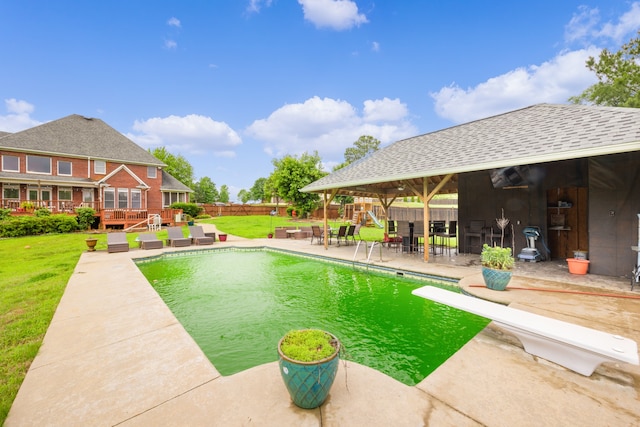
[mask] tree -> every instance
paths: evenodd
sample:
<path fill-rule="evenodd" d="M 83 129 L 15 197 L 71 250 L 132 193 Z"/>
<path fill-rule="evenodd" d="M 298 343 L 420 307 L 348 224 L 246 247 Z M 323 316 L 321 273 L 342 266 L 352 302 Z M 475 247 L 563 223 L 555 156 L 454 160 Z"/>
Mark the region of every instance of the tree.
<path fill-rule="evenodd" d="M 200 179 L 194 186 L 194 192 L 193 196 L 194 202 L 199 203 L 204 203 L 211 204 L 215 202 L 219 196 L 218 192 L 216 188 L 215 184 L 210 178 L 205 176 Z"/>
<path fill-rule="evenodd" d="M 159 147 L 149 151 L 153 156 L 167 165 L 165 171 L 182 183 L 190 188 L 193 188 L 194 184 L 193 166 L 181 155 L 174 155 L 168 152 L 165 147 Z"/>
<path fill-rule="evenodd" d="M 345 161 L 333 167 L 334 172 L 345 167 L 354 162 L 363 158 L 369 154 L 379 150 L 381 142 L 372 136 L 367 135 L 363 135 L 354 143 L 353 147 L 346 148 L 344 155 Z M 353 203 L 354 199 L 353 196 L 339 195 L 334 198 L 340 203 L 340 213 L 342 214 L 346 203 Z"/>
<path fill-rule="evenodd" d="M 355 142 L 353 147 L 350 147 L 345 150 L 344 156 L 346 164 L 350 164 L 378 150 L 380 146 L 381 142 L 377 139 L 371 136 L 367 135 L 363 135 Z"/>
<path fill-rule="evenodd" d="M 250 192 L 244 189 L 242 189 L 238 192 L 237 196 L 240 201 L 244 204 L 246 204 L 251 198 Z"/>
<path fill-rule="evenodd" d="M 598 105 L 609 106 L 640 108 L 640 38 L 635 38 L 623 45 L 619 51 L 611 52 L 606 49 L 602 50 L 597 61 L 593 56 L 586 61 L 586 67 L 595 72 L 599 82 L 591 86 L 578 96 L 568 98 L 572 102 L 577 104 L 584 103 L 590 103 Z"/>
<path fill-rule="evenodd" d="M 228 203 L 229 201 L 229 190 L 227 185 L 222 185 L 220 189 L 219 197 L 219 201 L 224 203 Z"/>
<path fill-rule="evenodd" d="M 249 190 L 249 194 L 250 200 L 256 201 L 263 202 L 267 199 L 265 191 L 265 186 L 267 179 L 265 178 L 258 178 L 254 183 L 253 187 Z"/>
<path fill-rule="evenodd" d="M 273 162 L 275 169 L 269 179 L 278 196 L 293 203 L 296 209 L 300 212 L 300 216 L 304 216 L 313 210 L 317 208 L 320 198 L 318 194 L 312 193 L 304 193 L 298 190 L 328 174 L 320 169 L 321 158 L 316 151 L 312 156 L 305 152 L 299 158 L 291 155 L 287 155 L 280 159 L 274 159 Z"/>

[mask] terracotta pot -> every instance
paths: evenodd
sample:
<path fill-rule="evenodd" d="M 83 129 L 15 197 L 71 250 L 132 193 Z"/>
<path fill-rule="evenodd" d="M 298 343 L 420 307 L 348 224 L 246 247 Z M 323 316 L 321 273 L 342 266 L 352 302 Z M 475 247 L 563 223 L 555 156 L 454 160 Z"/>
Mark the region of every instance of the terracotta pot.
<path fill-rule="evenodd" d="M 569 272 L 572 274 L 583 275 L 587 273 L 590 261 L 585 259 L 571 258 L 566 259 L 569 268 Z"/>

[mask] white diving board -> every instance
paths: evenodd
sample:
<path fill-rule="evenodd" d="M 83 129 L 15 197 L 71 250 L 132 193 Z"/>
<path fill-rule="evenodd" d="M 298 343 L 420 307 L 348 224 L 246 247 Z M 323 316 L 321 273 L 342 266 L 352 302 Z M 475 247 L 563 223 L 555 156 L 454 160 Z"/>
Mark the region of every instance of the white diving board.
<path fill-rule="evenodd" d="M 473 297 L 467 296 L 430 286 L 425 286 L 413 291 L 412 294 L 493 320 L 499 326 L 513 333 L 522 343 L 527 352 L 558 364 L 586 376 L 590 376 L 600 363 L 610 361 L 628 363 L 638 365 L 639 361 L 636 341 L 627 338 L 536 314 Z"/>

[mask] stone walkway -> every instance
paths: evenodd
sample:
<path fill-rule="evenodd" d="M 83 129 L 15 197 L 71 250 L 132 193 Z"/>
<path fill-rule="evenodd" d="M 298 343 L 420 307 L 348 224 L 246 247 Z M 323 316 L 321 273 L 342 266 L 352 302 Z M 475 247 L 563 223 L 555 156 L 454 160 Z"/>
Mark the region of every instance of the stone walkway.
<path fill-rule="evenodd" d="M 133 258 L 179 249 L 166 249 L 107 254 L 106 250 L 82 255 L 69 282 L 37 356 L 28 373 L 6 421 L 5 426 L 214 426 L 421 426 L 623 426 L 640 425 L 640 366 L 605 362 L 588 378 L 524 352 L 518 340 L 492 323 L 415 388 L 406 386 L 372 369 L 352 362 L 342 362 L 328 401 L 318 409 L 304 410 L 294 407 L 280 378 L 276 361 L 227 377 L 221 377 L 132 262 Z M 572 276 L 561 262 L 517 263 L 515 275 L 507 291 L 500 292 L 474 286 L 483 283 L 477 255 L 435 256 L 427 264 L 420 257 L 375 248 L 370 260 L 376 265 L 460 279 L 460 284 L 468 293 L 537 313 L 631 338 L 640 343 L 640 291 L 630 292 L 627 281 L 591 275 Z M 216 242 L 214 246 L 268 246 L 355 261 L 367 260 L 364 248 L 354 255 L 356 247 L 310 245 L 308 240 L 278 239 L 245 240 L 229 235 L 227 242 Z M 215 231 L 215 226 L 205 225 L 206 231 Z M 632 298 L 611 297 L 608 293 Z"/>

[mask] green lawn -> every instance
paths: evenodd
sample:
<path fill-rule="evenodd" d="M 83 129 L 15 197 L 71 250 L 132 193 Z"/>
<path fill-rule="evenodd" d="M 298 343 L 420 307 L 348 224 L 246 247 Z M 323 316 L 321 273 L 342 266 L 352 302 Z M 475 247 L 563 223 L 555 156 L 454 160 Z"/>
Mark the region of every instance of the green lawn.
<path fill-rule="evenodd" d="M 205 223 L 214 223 L 218 229 L 227 233 L 247 238 L 264 238 L 277 227 L 286 226 L 290 226 L 303 227 L 313 225 L 323 225 L 322 220 L 314 220 L 314 221 L 298 219 L 294 220 L 288 217 L 272 217 L 267 215 L 255 216 L 236 217 L 230 216 L 216 217 L 199 221 Z M 376 227 L 362 227 L 360 231 L 361 238 L 365 240 L 379 240 L 383 238 L 384 230 Z M 347 224 L 346 222 L 338 221 L 329 221 L 329 225 L 334 228 L 338 226 Z"/>

